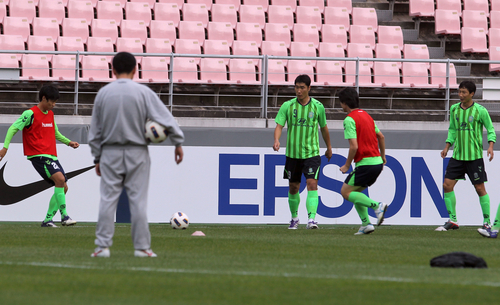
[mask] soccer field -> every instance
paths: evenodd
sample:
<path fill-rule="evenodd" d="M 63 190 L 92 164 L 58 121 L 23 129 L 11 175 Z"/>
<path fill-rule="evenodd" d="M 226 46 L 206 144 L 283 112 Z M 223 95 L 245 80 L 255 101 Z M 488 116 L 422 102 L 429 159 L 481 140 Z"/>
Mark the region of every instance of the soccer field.
<path fill-rule="evenodd" d="M 129 225 L 117 224 L 115 236 L 110 258 L 92 258 L 95 223 L 78 224 L 74 227 L 40 228 L 39 223 L 0 223 L 0 304 L 274 304 L 495 304 L 498 300 L 498 290 L 500 286 L 500 244 L 498 240 L 481 238 L 474 227 L 462 227 L 457 231 L 435 232 L 434 227 L 414 226 L 380 226 L 372 235 L 354 236 L 359 226 L 321 226 L 319 230 L 306 230 L 304 226 L 297 230 L 287 230 L 287 225 L 207 225 L 193 224 L 186 230 L 173 230 L 166 224 L 151 224 L 152 248 L 158 254 L 157 258 L 134 258 Z M 465 251 L 484 258 L 488 264 L 489 269 L 456 269 L 430 268 L 430 258 L 453 251 Z M 197 230 L 203 231 L 207 237 L 194 237 L 190 235 Z"/>

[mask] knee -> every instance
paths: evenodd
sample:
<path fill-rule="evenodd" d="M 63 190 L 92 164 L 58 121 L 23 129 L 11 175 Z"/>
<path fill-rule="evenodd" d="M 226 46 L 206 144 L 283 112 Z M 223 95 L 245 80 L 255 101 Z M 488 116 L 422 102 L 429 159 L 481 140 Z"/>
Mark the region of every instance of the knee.
<path fill-rule="evenodd" d="M 342 195 L 344 199 L 348 200 L 350 193 L 350 191 L 344 188 L 342 188 L 341 191 L 341 195 Z"/>

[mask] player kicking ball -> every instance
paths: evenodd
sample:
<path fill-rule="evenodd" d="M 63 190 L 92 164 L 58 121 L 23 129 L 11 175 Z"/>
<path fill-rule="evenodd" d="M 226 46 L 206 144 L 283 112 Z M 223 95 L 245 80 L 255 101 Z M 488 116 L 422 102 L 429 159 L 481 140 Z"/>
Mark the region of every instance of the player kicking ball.
<path fill-rule="evenodd" d="M 61 216 L 61 225 L 66 226 L 70 226 L 77 223 L 69 217 L 66 208 L 66 199 L 65 195 L 68 190 L 66 175 L 57 157 L 56 144 L 57 140 L 73 148 L 79 148 L 79 143 L 72 141 L 68 139 L 60 133 L 55 122 L 52 110 L 60 96 L 58 89 L 53 86 L 48 85 L 41 88 L 39 95 L 39 104 L 25 111 L 10 127 L 7 132 L 3 147 L 0 151 L 0 161 L 5 156 L 13 136 L 22 129 L 24 153 L 31 162 L 36 170 L 42 177 L 46 181 L 50 184 L 55 186 L 53 195 L 50 200 L 48 211 L 40 227 L 58 227 L 53 223 L 53 218 L 59 209 Z"/>
<path fill-rule="evenodd" d="M 349 152 L 344 165 L 340 167 L 340 171 L 345 174 L 349 169 L 353 160 L 356 165 L 355 169 L 348 175 L 341 189 L 341 195 L 347 200 L 353 203 L 356 210 L 363 224 L 355 235 L 363 235 L 372 233 L 375 229 L 369 219 L 368 208 L 374 209 L 377 219 L 377 227 L 382 224 L 388 205 L 385 203 L 375 201 L 366 196 L 362 191 L 375 182 L 382 171 L 386 163 L 385 148 L 385 137 L 378 128 L 370 115 L 359 108 L 359 97 L 357 91 L 351 88 L 347 88 L 342 90 L 339 94 L 340 103 L 342 108 L 348 115 L 344 120 L 344 136 L 349 142 Z"/>

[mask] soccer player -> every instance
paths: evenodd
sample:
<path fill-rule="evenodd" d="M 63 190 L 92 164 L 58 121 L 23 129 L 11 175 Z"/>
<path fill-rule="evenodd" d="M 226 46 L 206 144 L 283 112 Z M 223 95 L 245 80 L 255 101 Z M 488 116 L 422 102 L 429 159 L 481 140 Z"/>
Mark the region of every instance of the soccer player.
<path fill-rule="evenodd" d="M 349 141 L 349 152 L 344 165 L 340 167 L 340 171 L 345 174 L 349 169 L 353 160 L 356 165 L 355 169 L 351 172 L 345 180 L 341 190 L 341 195 L 347 200 L 353 203 L 356 210 L 363 224 L 355 235 L 361 235 L 373 233 L 374 228 L 369 219 L 368 208 L 374 209 L 377 217 L 377 227 L 382 224 L 388 205 L 382 202 L 378 202 L 371 199 L 362 192 L 365 189 L 375 183 L 383 168 L 386 163 L 385 148 L 385 137 L 379 129 L 370 115 L 359 108 L 359 97 L 357 92 L 352 88 L 347 88 L 342 90 L 339 94 L 340 103 L 343 110 L 348 114 L 344 121 L 344 137 Z"/>
<path fill-rule="evenodd" d="M 319 171 L 321 163 L 319 145 L 318 124 L 327 147 L 325 154 L 329 162 L 332 156 L 332 150 L 325 112 L 323 104 L 309 95 L 311 80 L 308 75 L 299 75 L 295 80 L 295 92 L 297 97 L 285 102 L 280 108 L 275 120 L 277 124 L 274 133 L 274 151 L 279 151 L 280 145 L 279 140 L 284 126 L 288 123 L 285 167 L 284 172 L 284 178 L 289 180 L 288 202 L 292 218 L 288 229 L 297 229 L 300 222 L 298 216 L 298 209 L 300 201 L 299 191 L 302 174 L 305 176 L 308 190 L 306 204 L 308 215 L 307 229 L 318 229 L 315 219 L 318 205 L 318 193 L 317 188 Z"/>
<path fill-rule="evenodd" d="M 6 154 L 13 136 L 20 130 L 22 131 L 24 155 L 31 161 L 33 166 L 46 182 L 54 186 L 54 195 L 51 197 L 47 214 L 40 227 L 58 227 L 53 223 L 53 218 L 59 209 L 61 216 L 61 225 L 66 226 L 70 226 L 77 223 L 69 217 L 66 208 L 66 199 L 65 195 L 68 190 L 66 175 L 57 157 L 56 140 L 57 140 L 73 148 L 79 148 L 79 143 L 70 140 L 60 133 L 54 119 L 53 109 L 60 96 L 57 88 L 50 85 L 43 86 L 39 92 L 39 104 L 23 112 L 21 116 L 11 125 L 7 132 L 3 147 L 0 151 L 0 161 Z"/>
<path fill-rule="evenodd" d="M 484 183 L 487 179 L 483 157 L 483 126 L 487 131 L 487 138 L 489 145 L 487 153 L 491 162 L 494 156 L 493 147 L 496 140 L 496 136 L 492 122 L 488 112 L 486 108 L 476 103 L 472 99 L 476 90 L 475 84 L 470 81 L 464 81 L 460 83 L 458 93 L 460 102 L 451 106 L 450 111 L 450 122 L 445 147 L 441 152 L 441 157 L 445 158 L 451 146 L 455 145 L 453 150 L 453 154 L 448 164 L 443 185 L 444 195 L 444 201 L 449 215 L 449 219 L 444 225 L 437 228 L 436 231 L 446 231 L 459 229 L 456 211 L 456 199 L 454 191 L 454 187 L 459 180 L 464 180 L 466 172 L 478 195 L 483 215 L 483 225 L 482 229 L 486 230 L 490 228 L 490 198 L 486 191 Z"/>
<path fill-rule="evenodd" d="M 96 174 L 101 177 L 100 191 L 101 195 L 95 242 L 97 247 L 90 257 L 109 257 L 114 233 L 114 220 L 120 194 L 124 188 L 128 194 L 131 216 L 131 233 L 136 257 L 154 257 L 158 256 L 151 250 L 151 239 L 147 217 L 147 204 L 150 170 L 150 160 L 147 143 L 144 132 L 147 119 L 157 122 L 168 129 L 170 141 L 175 145 L 174 155 L 177 165 L 183 160 L 182 144 L 185 136 L 174 118 L 156 94 L 150 88 L 132 81 L 136 70 L 136 58 L 128 52 L 120 52 L 114 56 L 112 63 L 113 72 L 117 79 L 99 90 L 95 99 L 89 135 L 89 143 L 96 167 Z"/>

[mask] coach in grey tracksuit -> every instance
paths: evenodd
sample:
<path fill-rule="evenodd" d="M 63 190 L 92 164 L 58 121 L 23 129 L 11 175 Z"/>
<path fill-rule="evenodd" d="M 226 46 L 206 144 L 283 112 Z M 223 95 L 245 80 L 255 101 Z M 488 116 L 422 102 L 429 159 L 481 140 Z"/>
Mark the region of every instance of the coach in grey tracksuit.
<path fill-rule="evenodd" d="M 132 80 L 135 70 L 135 59 L 130 53 L 122 52 L 117 54 L 113 60 L 113 72 L 116 76 L 117 80 L 101 88 L 97 94 L 95 99 L 89 136 L 89 144 L 95 160 L 97 174 L 102 177 L 100 186 L 101 198 L 100 202 L 95 244 L 102 249 L 106 249 L 112 245 L 112 239 L 114 232 L 114 219 L 119 197 L 124 187 L 129 198 L 132 226 L 131 230 L 136 256 L 138 250 L 150 250 L 151 240 L 147 218 L 147 200 L 150 170 L 150 161 L 147 144 L 145 137 L 145 123 L 149 119 L 168 128 L 170 141 L 175 145 L 175 160 L 177 164 L 181 162 L 183 157 L 182 144 L 185 138 L 182 131 L 172 115 L 159 98 L 151 89 Z M 133 71 L 123 70 L 122 65 L 118 71 L 118 66 L 133 59 Z"/>

